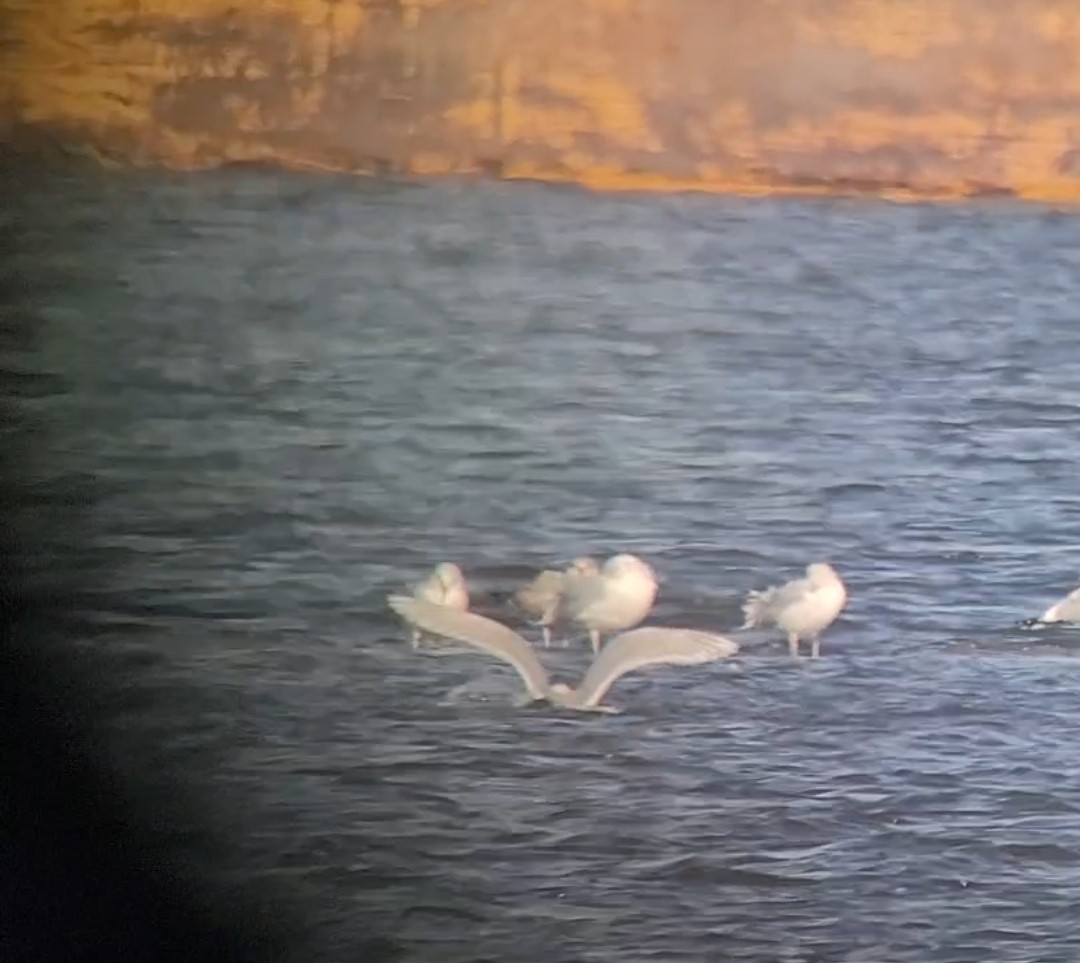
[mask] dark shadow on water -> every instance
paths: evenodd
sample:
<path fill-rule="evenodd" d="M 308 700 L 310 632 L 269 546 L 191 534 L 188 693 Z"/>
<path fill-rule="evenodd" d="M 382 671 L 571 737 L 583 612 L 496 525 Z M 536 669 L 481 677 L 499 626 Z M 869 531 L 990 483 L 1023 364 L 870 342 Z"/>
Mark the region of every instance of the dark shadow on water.
<path fill-rule="evenodd" d="M 41 320 L 34 312 L 34 280 L 23 266 L 12 267 L 20 245 L 12 219 L 0 231 L 0 510 L 2 514 L 0 677 L 0 851 L 4 868 L 0 885 L 0 958 L 28 963 L 49 960 L 304 960 L 320 955 L 310 900 L 297 888 L 257 882 L 228 845 L 228 823 L 241 833 L 245 822 L 234 801 L 223 800 L 182 764 L 182 754 L 164 755 L 161 740 L 124 733 L 124 712 L 136 703 L 169 698 L 174 714 L 216 697 L 197 688 L 158 692 L 142 678 L 143 670 L 161 660 L 150 631 L 132 620 L 123 634 L 146 644 L 141 656 L 129 649 L 123 657 L 98 644 L 106 636 L 115 638 L 118 623 L 97 609 L 110 600 L 108 556 L 95 550 L 89 516 L 96 490 L 92 476 L 67 474 L 50 459 L 51 424 L 47 415 L 26 403 L 61 398 L 66 386 L 46 368 L 38 350 Z M 403 949 L 388 938 L 374 936 L 347 950 L 352 959 L 389 960 L 399 958 Z M 144 606 L 134 600 L 119 610 L 138 615 Z"/>

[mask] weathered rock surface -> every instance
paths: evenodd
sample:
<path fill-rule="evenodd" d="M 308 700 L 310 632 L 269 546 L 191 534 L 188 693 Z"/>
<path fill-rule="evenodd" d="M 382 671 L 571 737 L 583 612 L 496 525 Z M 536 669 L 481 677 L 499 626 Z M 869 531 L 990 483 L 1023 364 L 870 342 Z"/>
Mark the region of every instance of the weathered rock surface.
<path fill-rule="evenodd" d="M 9 144 L 33 134 L 119 162 L 191 168 L 245 160 L 334 170 L 465 173 L 575 181 L 599 187 L 696 188 L 714 190 L 862 190 L 954 196 L 997 192 L 1053 200 L 1080 200 L 1080 3 L 1070 0 L 441 0 L 50 0 L 0 0 L 2 119 Z"/>

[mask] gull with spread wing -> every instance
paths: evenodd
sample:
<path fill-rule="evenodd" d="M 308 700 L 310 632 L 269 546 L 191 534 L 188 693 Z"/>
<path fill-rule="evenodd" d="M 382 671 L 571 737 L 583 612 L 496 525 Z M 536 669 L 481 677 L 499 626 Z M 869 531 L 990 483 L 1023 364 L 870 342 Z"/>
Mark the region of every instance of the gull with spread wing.
<path fill-rule="evenodd" d="M 732 656 L 738 651 L 738 644 L 725 637 L 690 629 L 654 627 L 642 627 L 614 636 L 594 659 L 577 688 L 552 682 L 531 645 L 521 636 L 502 623 L 471 613 L 454 610 L 418 599 L 399 595 L 388 598 L 389 607 L 415 628 L 466 643 L 509 664 L 523 680 L 528 696 L 525 702 L 546 701 L 557 706 L 583 711 L 614 712 L 619 710 L 600 704 L 612 685 L 626 673 L 653 665 L 687 665 L 707 663 Z"/>

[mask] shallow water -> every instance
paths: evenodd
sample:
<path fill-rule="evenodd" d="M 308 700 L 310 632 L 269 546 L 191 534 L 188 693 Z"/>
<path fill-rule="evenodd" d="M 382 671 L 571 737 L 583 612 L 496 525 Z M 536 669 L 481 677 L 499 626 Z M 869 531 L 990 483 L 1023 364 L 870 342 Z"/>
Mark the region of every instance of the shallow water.
<path fill-rule="evenodd" d="M 222 800 L 244 801 L 235 836 L 251 872 L 287 881 L 316 900 L 332 959 L 354 959 L 357 935 L 375 927 L 420 960 L 1070 961 L 1080 953 L 1074 906 L 1080 882 L 1080 650 L 1066 628 L 1029 634 L 1015 627 L 1076 585 L 1080 551 L 1077 441 L 1080 406 L 1080 238 L 1077 215 L 1008 203 L 954 207 L 869 201 L 602 196 L 530 185 L 392 184 L 235 171 L 195 177 L 72 175 L 31 186 L 14 207 L 25 238 L 21 261 L 46 324 L 42 352 L 70 393 L 27 402 L 58 424 L 55 453 L 101 495 L 94 519 L 99 551 L 116 567 L 105 601 L 112 625 L 97 639 L 139 663 L 140 690 L 114 706 L 117 745 L 153 750 L 206 773 Z M 422 657 L 409 650 L 382 600 L 443 558 L 462 563 L 483 612 L 537 567 L 621 550 L 647 557 L 664 581 L 652 622 L 732 630 L 745 592 L 795 575 L 811 559 L 830 559 L 849 583 L 850 603 L 815 662 L 792 663 L 781 640 L 760 637 L 731 663 L 628 675 L 608 697 L 624 713 L 604 718 L 514 707 L 517 679 L 484 659 Z M 543 653 L 558 675 L 576 679 L 588 661 L 582 643 Z"/>

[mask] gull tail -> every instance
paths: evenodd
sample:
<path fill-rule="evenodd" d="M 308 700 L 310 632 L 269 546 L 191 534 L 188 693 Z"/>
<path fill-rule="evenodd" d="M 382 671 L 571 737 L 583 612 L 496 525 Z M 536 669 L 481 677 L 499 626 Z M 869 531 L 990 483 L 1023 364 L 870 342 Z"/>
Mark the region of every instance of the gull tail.
<path fill-rule="evenodd" d="M 773 587 L 758 591 L 751 591 L 742 607 L 744 622 L 740 628 L 744 629 L 762 627 L 768 622 L 770 614 L 770 606 L 777 593 L 777 589 Z"/>
<path fill-rule="evenodd" d="M 1064 602 L 1058 602 L 1051 606 L 1044 612 L 1040 616 L 1023 620 L 1018 624 L 1022 627 L 1027 628 L 1047 627 L 1062 622 L 1062 608 L 1072 597 L 1072 596 Z"/>

